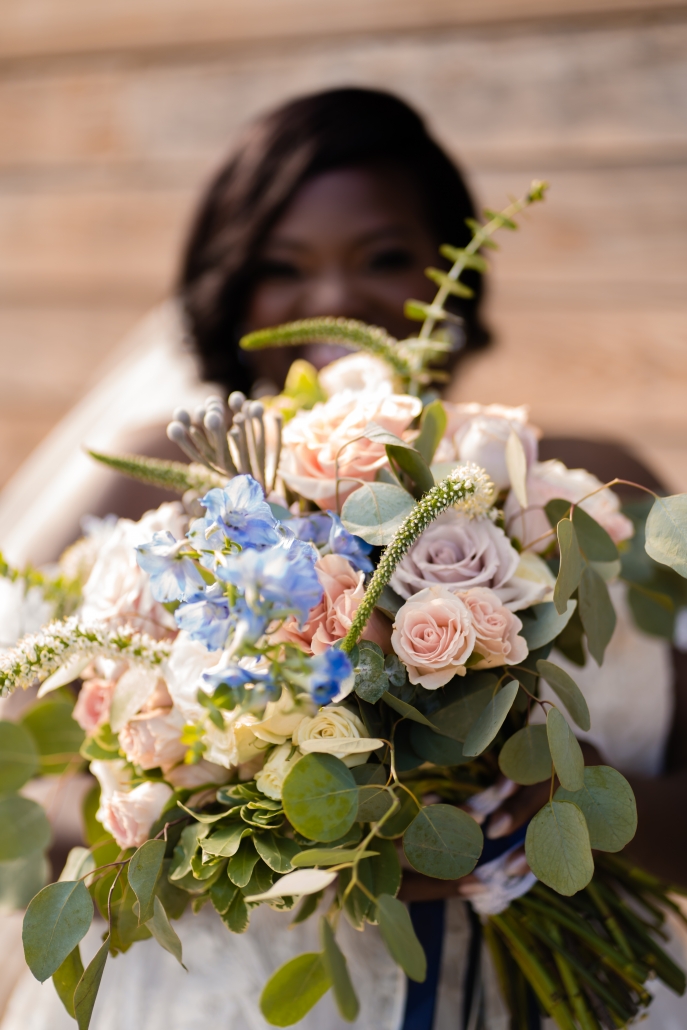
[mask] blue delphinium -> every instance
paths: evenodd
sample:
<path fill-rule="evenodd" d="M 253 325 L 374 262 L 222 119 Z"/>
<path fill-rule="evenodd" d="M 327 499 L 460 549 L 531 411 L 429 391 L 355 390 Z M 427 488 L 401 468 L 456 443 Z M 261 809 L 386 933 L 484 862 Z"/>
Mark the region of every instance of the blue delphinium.
<path fill-rule="evenodd" d="M 322 705 L 329 703 L 339 694 L 345 682 L 353 674 L 353 668 L 347 654 L 338 649 L 331 648 L 320 655 L 312 658 L 309 663 L 309 678 L 306 688 L 316 702 Z"/>
<path fill-rule="evenodd" d="M 309 541 L 325 553 L 339 554 L 346 558 L 353 567 L 364 572 L 371 572 L 374 566 L 368 556 L 372 550 L 372 546 L 346 530 L 337 514 L 331 511 L 314 513 L 291 519 L 285 524 L 286 531 L 290 531 L 300 540 Z"/>
<path fill-rule="evenodd" d="M 177 541 L 169 531 L 155 533 L 151 542 L 136 547 L 138 565 L 149 575 L 152 595 L 159 603 L 167 603 L 183 599 L 204 586 L 203 577 L 190 558 L 180 553 L 181 549 L 188 546 L 186 541 Z"/>
<path fill-rule="evenodd" d="M 327 543 L 332 526 L 330 513 L 320 511 L 288 519 L 287 528 L 300 540 L 309 542 L 319 547 Z"/>
<path fill-rule="evenodd" d="M 243 592 L 247 604 L 254 612 L 275 618 L 283 618 L 290 614 L 295 615 L 301 625 L 306 620 L 310 609 L 321 601 L 324 592 L 315 569 L 317 553 L 311 546 L 292 538 L 283 541 L 280 545 L 258 551 L 253 549 L 223 557 L 215 572 L 218 578 Z"/>
<path fill-rule="evenodd" d="M 281 538 L 278 521 L 274 517 L 259 483 L 249 475 L 235 476 L 224 488 L 212 488 L 199 502 L 207 510 L 204 517 L 194 520 L 187 536 L 201 556 L 200 563 L 212 569 L 216 563 L 216 552 L 222 552 L 231 542 L 243 548 L 267 547 L 277 544 Z"/>
<path fill-rule="evenodd" d="M 187 632 L 191 638 L 203 643 L 210 650 L 218 650 L 224 647 L 231 627 L 231 615 L 228 598 L 224 594 L 220 584 L 216 583 L 203 590 L 190 595 L 180 606 L 175 613 L 175 618 L 179 628 Z"/>
<path fill-rule="evenodd" d="M 204 686 L 215 692 L 220 687 L 228 687 L 243 706 L 263 708 L 267 701 L 277 699 L 281 693 L 281 687 L 276 684 L 272 676 L 270 666 L 263 661 L 255 658 L 244 658 L 238 661 L 228 652 L 223 652 L 218 663 L 203 673 L 201 678 Z"/>

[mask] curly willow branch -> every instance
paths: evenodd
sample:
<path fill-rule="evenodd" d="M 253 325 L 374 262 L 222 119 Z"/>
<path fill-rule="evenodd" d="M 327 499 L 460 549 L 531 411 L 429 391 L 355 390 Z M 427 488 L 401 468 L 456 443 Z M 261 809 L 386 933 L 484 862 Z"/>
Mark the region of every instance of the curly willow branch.
<path fill-rule="evenodd" d="M 325 317 L 300 320 L 276 327 L 260 330 L 244 336 L 240 341 L 242 349 L 253 350 L 274 346 L 296 345 L 315 342 L 336 342 L 353 349 L 364 350 L 384 360 L 403 378 L 409 379 L 413 377 L 413 371 L 410 365 L 397 351 L 398 342 L 382 328 L 368 325 L 360 321 L 342 318 Z"/>
<path fill-rule="evenodd" d="M 13 648 L 0 655 L 0 696 L 7 696 L 19 687 L 26 689 L 38 680 L 42 681 L 73 659 L 80 657 L 105 657 L 119 660 L 123 658 L 153 667 L 159 665 L 169 654 L 169 645 L 127 627 L 112 630 L 97 626 L 84 626 L 75 616 L 65 620 L 52 622 L 36 634 L 26 636 Z"/>
<path fill-rule="evenodd" d="M 417 504 L 403 522 L 385 551 L 375 572 L 372 577 L 349 630 L 341 645 L 342 650 L 350 652 L 361 635 L 384 588 L 388 583 L 397 565 L 417 538 L 438 516 L 451 507 L 455 507 L 472 517 L 486 514 L 494 500 L 494 486 L 484 470 L 474 464 L 466 463 L 453 470 L 448 477 L 431 488 Z"/>

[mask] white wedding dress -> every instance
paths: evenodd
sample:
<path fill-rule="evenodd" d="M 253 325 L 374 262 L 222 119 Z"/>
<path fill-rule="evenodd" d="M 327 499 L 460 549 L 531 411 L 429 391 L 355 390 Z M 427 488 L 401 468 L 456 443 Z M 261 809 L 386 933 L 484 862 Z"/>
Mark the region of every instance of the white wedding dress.
<path fill-rule="evenodd" d="M 126 954 L 108 960 L 90 1030 L 267 1030 L 257 1002 L 262 985 L 275 968 L 300 952 L 319 950 L 317 918 L 288 930 L 289 917 L 263 906 L 253 912 L 249 931 L 239 936 L 230 933 L 208 905 L 196 917 L 188 913 L 175 925 L 182 940 L 187 973 L 153 941 L 138 943 Z M 15 563 L 34 559 L 41 546 L 46 505 L 51 509 L 51 524 L 69 525 L 102 474 L 81 456 L 81 443 L 104 448 L 126 427 L 163 421 L 177 404 L 195 404 L 208 390 L 195 382 L 182 348 L 175 310 L 167 306 L 151 316 L 125 348 L 123 360 L 28 460 L 0 499 L 0 546 Z M 591 660 L 584 669 L 569 668 L 587 698 L 594 728 L 588 735 L 610 763 L 626 773 L 658 775 L 672 715 L 670 654 L 667 644 L 640 634 L 631 624 L 620 587 L 614 587 L 614 599 L 619 610 L 618 626 L 601 670 Z M 356 1025 L 364 1030 L 400 1030 L 405 1005 L 405 978 L 388 956 L 375 927 L 357 933 L 342 919 L 339 939 L 360 994 L 361 1012 Z M 456 1030 L 460 1027 L 465 959 L 470 934 L 463 900 L 447 902 L 446 928 L 434 1030 Z M 60 1002 L 50 981 L 40 986 L 27 970 L 18 980 L 0 1026 L 0 1030 L 75 1030 Z M 686 1030 L 687 1003 L 658 983 L 649 1016 L 641 1025 L 648 1030 Z M 485 961 L 486 1026 L 491 1030 L 508 1030 L 508 1019 L 489 962 Z M 299 1025 L 302 1030 L 344 1030 L 329 993 Z M 95 923 L 81 946 L 85 962 L 98 948 L 104 925 Z M 684 965 L 687 953 L 678 924 L 672 920 L 671 952 Z M 0 937 L 0 948 L 19 947 L 18 939 Z"/>

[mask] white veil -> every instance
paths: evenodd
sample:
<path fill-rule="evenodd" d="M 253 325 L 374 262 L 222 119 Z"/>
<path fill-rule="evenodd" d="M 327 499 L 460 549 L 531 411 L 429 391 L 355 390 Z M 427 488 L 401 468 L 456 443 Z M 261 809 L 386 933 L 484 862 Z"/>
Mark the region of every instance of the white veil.
<path fill-rule="evenodd" d="M 184 348 L 181 320 L 177 305 L 169 300 L 152 311 L 123 340 L 111 358 L 103 377 L 52 430 L 21 466 L 0 494 L 0 550 L 11 564 L 21 566 L 28 562 L 38 564 L 54 553 L 56 541 L 68 541 L 71 528 L 105 489 L 111 472 L 95 463 L 84 451 L 85 446 L 106 452 L 116 450 L 118 440 L 125 432 L 168 421 L 174 408 L 180 405 L 192 407 L 200 403 L 209 390 L 199 382 L 193 359 Z"/>

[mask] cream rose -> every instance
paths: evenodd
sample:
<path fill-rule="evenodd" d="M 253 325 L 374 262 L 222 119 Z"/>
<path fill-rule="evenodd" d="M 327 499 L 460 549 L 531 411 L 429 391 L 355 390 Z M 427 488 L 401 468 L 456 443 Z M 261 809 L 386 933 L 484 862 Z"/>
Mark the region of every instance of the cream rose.
<path fill-rule="evenodd" d="M 95 678 L 85 680 L 80 690 L 72 715 L 82 729 L 88 734 L 93 734 L 95 730 L 109 720 L 110 706 L 116 683 L 112 680 Z"/>
<path fill-rule="evenodd" d="M 321 369 L 318 376 L 320 385 L 329 398 L 345 389 L 359 392 L 376 389 L 382 385 L 385 389 L 393 383 L 393 372 L 385 361 L 364 352 L 354 352 L 332 362 Z"/>
<path fill-rule="evenodd" d="M 128 792 L 115 791 L 109 799 L 101 803 L 97 817 L 107 831 L 111 833 L 120 847 L 124 849 L 141 846 L 148 838 L 151 827 L 161 814 L 166 803 L 172 795 L 173 791 L 166 783 L 146 781 Z"/>
<path fill-rule="evenodd" d="M 445 586 L 436 585 L 423 589 L 410 598 L 397 612 L 392 635 L 392 645 L 396 654 L 407 667 L 411 683 L 420 684 L 426 689 L 436 689 L 446 684 L 456 675 L 465 675 L 465 664 L 475 648 L 475 630 L 469 608 L 463 600 Z"/>
<path fill-rule="evenodd" d="M 293 734 L 302 720 L 314 713 L 314 704 L 307 696 L 303 696 L 296 700 L 288 689 L 284 687 L 279 701 L 269 701 L 266 706 L 263 719 L 252 725 L 252 731 L 257 738 L 268 743 L 280 745 L 285 743 Z"/>
<path fill-rule="evenodd" d="M 544 507 L 551 499 L 560 498 L 575 502 L 585 497 L 580 506 L 602 526 L 616 543 L 630 538 L 633 534 L 633 524 L 620 510 L 620 499 L 611 489 L 599 489 L 604 486 L 598 478 L 584 469 L 569 469 L 560 461 L 554 459 L 544 462 L 536 462 L 530 471 L 527 480 L 528 509 L 523 512 L 513 490 L 509 493 L 504 506 L 504 515 L 509 533 L 518 537 L 526 548 L 530 547 L 536 551 L 544 551 L 554 538 Z"/>
<path fill-rule="evenodd" d="M 387 464 L 385 446 L 360 437 L 370 423 L 374 422 L 391 432 L 400 436 L 422 409 L 420 399 L 402 394 L 393 394 L 391 384 L 383 383 L 374 389 L 361 392 L 348 390 L 340 391 L 323 404 L 318 404 L 310 411 L 299 412 L 284 428 L 282 459 L 279 472 L 287 485 L 302 496 L 315 501 L 323 509 L 336 507 L 336 482 L 337 460 L 340 480 L 339 499 L 340 503 L 359 486 L 359 480 L 373 481 L 379 468 Z"/>
<path fill-rule="evenodd" d="M 183 759 L 187 749 L 180 739 L 184 724 L 184 718 L 176 708 L 161 708 L 135 716 L 125 724 L 119 733 L 120 748 L 131 763 L 145 770 L 160 767 L 165 770 L 175 765 Z"/>
<path fill-rule="evenodd" d="M 538 431 L 528 424 L 528 410 L 526 406 L 511 408 L 500 405 L 456 404 L 444 403 L 448 418 L 447 430 L 434 458 L 436 462 L 451 461 L 470 461 L 485 469 L 499 491 L 510 487 L 510 478 L 506 462 L 506 445 L 511 432 L 515 432 L 522 444 L 529 468 L 536 459 L 538 451 Z"/>
<path fill-rule="evenodd" d="M 349 768 L 366 762 L 370 752 L 382 746 L 384 742 L 380 739 L 367 737 L 365 726 L 360 718 L 343 706 L 329 706 L 321 709 L 314 717 L 303 719 L 293 736 L 293 742 L 305 753 L 317 752 L 331 754 L 343 761 Z"/>
<path fill-rule="evenodd" d="M 528 647 L 524 638 L 518 635 L 522 625 L 520 619 L 503 605 L 495 591 L 480 587 L 463 592 L 459 595 L 469 609 L 475 633 L 474 651 L 484 658 L 473 667 L 477 669 L 484 669 L 506 664 L 518 664 L 528 656 Z"/>
<path fill-rule="evenodd" d="M 207 761 L 223 766 L 230 769 L 251 761 L 265 751 L 265 744 L 256 738 L 253 728 L 258 721 L 255 715 L 248 713 L 239 714 L 224 712 L 225 726 L 222 730 L 208 722 L 203 740 L 206 745 L 205 757 Z"/>
<path fill-rule="evenodd" d="M 260 791 L 270 798 L 277 800 L 281 799 L 282 786 L 287 775 L 293 766 L 303 756 L 297 751 L 291 754 L 294 750 L 290 743 L 277 747 L 271 752 L 262 769 L 255 778 L 256 785 Z"/>

